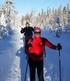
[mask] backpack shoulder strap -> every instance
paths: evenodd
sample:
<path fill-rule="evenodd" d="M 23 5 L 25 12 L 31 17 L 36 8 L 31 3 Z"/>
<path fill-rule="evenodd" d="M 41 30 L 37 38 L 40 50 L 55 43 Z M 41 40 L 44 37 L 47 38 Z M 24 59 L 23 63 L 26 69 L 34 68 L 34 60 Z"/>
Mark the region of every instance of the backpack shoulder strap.
<path fill-rule="evenodd" d="M 44 46 L 44 38 L 42 36 L 41 39 Z"/>
<path fill-rule="evenodd" d="M 32 36 L 30 39 L 29 37 L 27 44 L 30 44 L 33 40 Z"/>

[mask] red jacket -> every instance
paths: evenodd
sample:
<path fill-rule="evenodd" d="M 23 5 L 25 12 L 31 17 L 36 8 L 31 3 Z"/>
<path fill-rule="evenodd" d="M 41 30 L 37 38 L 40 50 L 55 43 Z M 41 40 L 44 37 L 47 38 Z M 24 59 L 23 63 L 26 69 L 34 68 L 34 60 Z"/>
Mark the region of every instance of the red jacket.
<path fill-rule="evenodd" d="M 27 49 L 28 56 L 32 58 L 30 59 L 34 59 L 35 58 L 37 60 L 43 60 L 43 59 L 44 46 L 46 46 L 53 49 L 56 49 L 56 46 L 54 45 L 46 39 L 41 37 L 35 37 L 34 35 L 34 38 L 29 39 L 28 44 L 29 47 Z"/>

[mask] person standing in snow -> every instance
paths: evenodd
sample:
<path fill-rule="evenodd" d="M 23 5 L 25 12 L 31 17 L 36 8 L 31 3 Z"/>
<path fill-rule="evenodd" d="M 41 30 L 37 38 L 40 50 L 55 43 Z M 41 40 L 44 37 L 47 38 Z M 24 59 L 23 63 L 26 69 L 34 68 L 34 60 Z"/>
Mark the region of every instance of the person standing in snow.
<path fill-rule="evenodd" d="M 34 30 L 34 37 L 33 38 L 29 38 L 28 42 L 27 43 L 28 48 L 27 46 L 26 50 L 28 52 L 26 52 L 28 57 L 28 61 L 30 72 L 30 81 L 35 81 L 35 76 L 36 70 L 37 68 L 37 72 L 39 81 L 44 81 L 43 70 L 43 69 L 44 55 L 43 57 L 44 49 L 45 45 L 46 46 L 52 49 L 59 50 L 63 49 L 62 48 L 61 45 L 57 46 L 59 45 L 55 45 L 53 44 L 45 38 L 41 37 L 41 29 L 39 27 L 35 27 Z"/>
<path fill-rule="evenodd" d="M 23 29 L 22 27 L 20 32 L 21 32 L 22 35 L 24 32 L 25 40 L 25 50 L 26 48 L 27 45 L 26 45 L 29 38 L 31 38 L 33 34 L 34 28 L 30 26 L 29 22 L 26 22 L 25 26 L 26 25 Z"/>

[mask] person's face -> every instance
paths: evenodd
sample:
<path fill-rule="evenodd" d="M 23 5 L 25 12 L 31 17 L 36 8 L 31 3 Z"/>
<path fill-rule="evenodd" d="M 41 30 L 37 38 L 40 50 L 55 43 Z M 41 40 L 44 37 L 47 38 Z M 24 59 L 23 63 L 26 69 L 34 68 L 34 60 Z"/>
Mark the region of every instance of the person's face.
<path fill-rule="evenodd" d="M 36 32 L 33 34 L 37 37 L 40 37 L 41 35 L 41 33 L 40 32 Z"/>
<path fill-rule="evenodd" d="M 31 25 L 27 24 L 26 23 L 26 27 L 29 27 Z"/>

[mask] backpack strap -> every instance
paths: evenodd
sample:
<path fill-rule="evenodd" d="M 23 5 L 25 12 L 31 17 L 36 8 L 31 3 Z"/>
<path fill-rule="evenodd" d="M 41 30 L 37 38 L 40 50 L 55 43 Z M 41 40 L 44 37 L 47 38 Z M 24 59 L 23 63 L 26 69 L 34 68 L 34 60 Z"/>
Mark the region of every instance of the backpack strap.
<path fill-rule="evenodd" d="M 28 48 L 32 46 L 33 37 L 32 39 L 32 37 L 28 39 L 27 46 Z"/>

